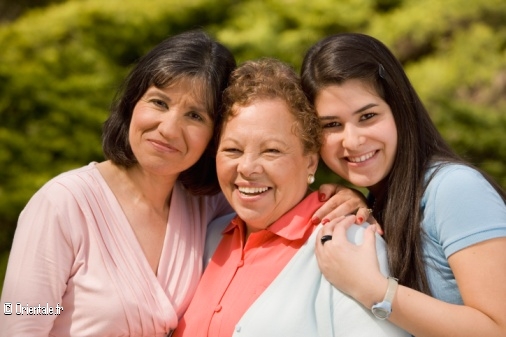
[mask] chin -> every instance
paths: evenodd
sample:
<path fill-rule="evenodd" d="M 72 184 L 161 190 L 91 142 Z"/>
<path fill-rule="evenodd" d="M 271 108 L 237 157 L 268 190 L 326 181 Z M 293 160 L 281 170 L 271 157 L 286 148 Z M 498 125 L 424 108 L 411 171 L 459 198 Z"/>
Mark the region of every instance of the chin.
<path fill-rule="evenodd" d="M 352 184 L 358 187 L 361 187 L 366 188 L 373 185 L 377 184 L 377 181 L 361 177 L 362 178 L 354 178 L 346 179 L 346 178 L 344 179 L 348 181 Z"/>

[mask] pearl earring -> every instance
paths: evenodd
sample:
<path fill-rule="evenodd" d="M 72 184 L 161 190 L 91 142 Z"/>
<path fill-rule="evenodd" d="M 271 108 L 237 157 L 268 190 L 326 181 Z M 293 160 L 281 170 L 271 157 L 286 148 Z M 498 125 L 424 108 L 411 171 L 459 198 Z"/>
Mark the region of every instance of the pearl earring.
<path fill-rule="evenodd" d="M 310 186 L 313 182 L 314 184 L 315 178 L 313 174 L 309 174 L 307 180 L 307 181 Z"/>

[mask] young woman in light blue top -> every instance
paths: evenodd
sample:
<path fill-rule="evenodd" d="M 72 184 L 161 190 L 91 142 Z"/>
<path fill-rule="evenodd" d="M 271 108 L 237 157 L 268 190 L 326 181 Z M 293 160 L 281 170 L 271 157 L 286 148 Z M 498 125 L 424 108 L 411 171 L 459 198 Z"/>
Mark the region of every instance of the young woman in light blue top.
<path fill-rule="evenodd" d="M 506 336 L 506 195 L 495 182 L 454 153 L 437 130 L 399 63 L 390 51 L 379 41 L 367 35 L 348 33 L 327 37 L 308 50 L 302 66 L 303 89 L 315 106 L 324 130 L 324 142 L 321 152 L 322 159 L 336 173 L 353 184 L 369 189 L 369 204 L 374 216 L 383 227 L 388 248 L 390 272 L 395 279 L 381 276 L 374 253 L 374 227 L 370 227 L 363 245 L 357 246 L 347 243 L 344 230 L 356 220 L 353 216 L 332 222 L 323 228 L 319 236 L 332 235 L 332 239 L 323 244 L 317 241 L 316 253 L 320 267 L 331 283 L 369 308 L 379 317 L 386 318 L 416 336 Z"/>

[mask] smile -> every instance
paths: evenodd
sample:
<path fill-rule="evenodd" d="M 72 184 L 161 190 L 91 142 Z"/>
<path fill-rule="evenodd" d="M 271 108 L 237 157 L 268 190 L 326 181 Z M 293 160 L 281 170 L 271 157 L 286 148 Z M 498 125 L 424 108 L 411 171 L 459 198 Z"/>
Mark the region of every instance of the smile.
<path fill-rule="evenodd" d="M 255 188 L 257 187 L 238 187 L 239 192 L 242 194 L 249 195 L 249 196 L 256 195 L 266 192 L 269 188 L 267 187 Z"/>
<path fill-rule="evenodd" d="M 356 163 L 360 163 L 365 161 L 369 159 L 374 156 L 374 155 L 376 151 L 372 151 L 368 153 L 358 157 L 347 157 L 347 159 L 351 162 Z"/>
<path fill-rule="evenodd" d="M 153 139 L 148 139 L 149 142 L 158 150 L 164 152 L 180 152 L 175 146 L 171 146 L 173 145 L 157 140 Z"/>

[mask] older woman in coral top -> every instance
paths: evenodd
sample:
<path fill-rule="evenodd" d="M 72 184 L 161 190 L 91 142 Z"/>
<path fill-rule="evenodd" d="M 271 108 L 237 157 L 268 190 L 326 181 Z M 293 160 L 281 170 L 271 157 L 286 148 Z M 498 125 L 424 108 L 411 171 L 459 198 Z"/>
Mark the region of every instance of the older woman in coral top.
<path fill-rule="evenodd" d="M 316 192 L 312 193 L 308 186 L 313 182 L 318 163 L 318 153 L 321 144 L 318 118 L 303 94 L 298 77 L 290 67 L 276 60 L 265 59 L 247 62 L 233 72 L 230 84 L 224 95 L 225 111 L 216 160 L 219 183 L 226 198 L 238 214 L 231 222 L 223 221 L 221 228 L 218 223 L 210 229 L 209 247 L 218 232 L 223 236 L 201 280 L 194 298 L 175 332 L 175 336 L 350 336 L 406 336 L 405 332 L 386 321 L 379 320 L 362 305 L 334 288 L 321 274 L 314 255 L 315 237 L 321 225 L 312 223 L 311 216 L 321 205 Z M 352 242 L 360 242 L 364 228 L 355 225 L 348 233 Z M 378 236 L 379 265 L 386 267 L 386 257 Z"/>

